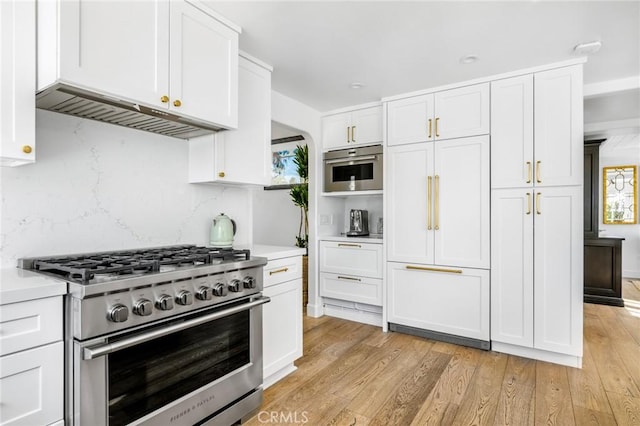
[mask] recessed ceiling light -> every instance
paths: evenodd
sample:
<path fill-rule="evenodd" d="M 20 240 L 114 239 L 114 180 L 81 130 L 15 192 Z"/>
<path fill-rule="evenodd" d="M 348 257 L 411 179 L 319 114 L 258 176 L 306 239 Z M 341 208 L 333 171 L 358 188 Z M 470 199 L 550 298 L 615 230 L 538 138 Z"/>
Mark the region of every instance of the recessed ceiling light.
<path fill-rule="evenodd" d="M 475 62 L 478 60 L 478 56 L 476 55 L 466 55 L 460 59 L 460 63 L 465 64 L 470 64 Z"/>
<path fill-rule="evenodd" d="M 575 54 L 583 55 L 595 53 L 600 50 L 602 45 L 601 41 L 593 41 L 589 42 L 581 43 L 575 46 L 573 50 Z"/>
<path fill-rule="evenodd" d="M 354 82 L 349 85 L 349 87 L 352 89 L 359 89 L 365 86 L 364 85 L 364 84 L 358 82 Z"/>

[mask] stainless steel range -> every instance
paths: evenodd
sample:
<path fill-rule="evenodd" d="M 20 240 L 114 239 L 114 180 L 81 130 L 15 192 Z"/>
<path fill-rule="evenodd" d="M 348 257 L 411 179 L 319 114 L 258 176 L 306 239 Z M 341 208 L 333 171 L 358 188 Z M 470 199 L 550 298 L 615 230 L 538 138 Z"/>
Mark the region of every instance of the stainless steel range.
<path fill-rule="evenodd" d="M 68 424 L 81 425 L 196 425 L 229 425 L 245 419 L 258 409 L 262 401 L 262 305 L 270 300 L 260 294 L 263 287 L 262 268 L 267 259 L 251 257 L 248 250 L 216 249 L 191 245 L 184 245 L 138 250 L 20 259 L 20 267 L 60 278 L 68 282 L 69 293 L 65 301 L 66 367 L 65 411 Z"/>

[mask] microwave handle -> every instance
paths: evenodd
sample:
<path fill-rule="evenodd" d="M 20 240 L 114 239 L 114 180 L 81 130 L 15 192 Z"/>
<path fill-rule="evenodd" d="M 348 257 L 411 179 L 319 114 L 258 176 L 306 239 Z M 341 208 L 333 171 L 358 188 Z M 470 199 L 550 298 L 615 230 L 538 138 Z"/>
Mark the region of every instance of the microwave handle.
<path fill-rule="evenodd" d="M 102 356 L 149 341 L 177 332 L 234 314 L 250 309 L 269 302 L 271 298 L 263 296 L 251 302 L 200 317 L 167 327 L 152 331 L 147 333 L 105 344 L 84 348 L 83 353 L 83 360 L 89 360 Z"/>
<path fill-rule="evenodd" d="M 376 156 L 374 155 L 370 155 L 372 156 L 367 156 L 351 157 L 343 159 L 325 160 L 325 164 L 329 164 L 346 163 L 354 161 L 375 160 Z"/>

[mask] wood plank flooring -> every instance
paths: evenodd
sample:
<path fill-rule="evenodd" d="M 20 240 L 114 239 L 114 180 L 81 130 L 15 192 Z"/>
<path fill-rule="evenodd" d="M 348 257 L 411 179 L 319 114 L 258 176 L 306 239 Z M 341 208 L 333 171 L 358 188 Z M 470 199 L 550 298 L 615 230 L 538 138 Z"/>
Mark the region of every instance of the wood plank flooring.
<path fill-rule="evenodd" d="M 382 333 L 379 328 L 325 316 L 320 318 L 304 317 L 304 356 L 296 362 L 298 370 L 266 390 L 262 411 L 248 421 L 247 425 L 282 424 L 337 425 L 562 425 L 640 425 L 640 281 L 637 286 L 627 280 L 623 285 L 624 308 L 590 304 L 584 306 L 584 348 L 583 369 L 578 369 L 492 352 L 482 351 L 397 333 Z"/>

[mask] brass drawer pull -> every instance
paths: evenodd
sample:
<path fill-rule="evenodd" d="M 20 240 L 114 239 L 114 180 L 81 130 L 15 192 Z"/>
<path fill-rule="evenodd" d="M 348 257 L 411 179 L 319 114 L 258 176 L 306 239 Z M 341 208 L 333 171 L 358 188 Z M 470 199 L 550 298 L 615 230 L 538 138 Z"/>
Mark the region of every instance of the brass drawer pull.
<path fill-rule="evenodd" d="M 438 272 L 453 273 L 458 274 L 462 274 L 463 272 L 462 270 L 458 269 L 436 268 L 438 267 L 424 267 L 408 265 L 407 264 L 406 269 L 411 270 L 429 271 Z"/>
<path fill-rule="evenodd" d="M 432 137 L 432 119 L 428 119 L 428 138 L 431 139 Z"/>
<path fill-rule="evenodd" d="M 434 179 L 435 183 L 435 206 L 434 210 L 435 224 L 435 230 L 439 230 L 439 179 L 439 175 L 435 175 Z"/>
<path fill-rule="evenodd" d="M 361 245 L 357 244 L 350 244 L 344 243 L 340 243 L 339 242 L 338 247 L 352 247 L 361 248 Z"/>
<path fill-rule="evenodd" d="M 542 211 L 541 213 L 540 198 L 541 194 L 539 191 L 536 195 L 536 213 L 539 215 L 541 215 Z"/>
<path fill-rule="evenodd" d="M 357 278 L 341 276 L 337 276 L 338 279 L 348 280 L 352 281 L 356 281 L 361 282 L 361 279 Z"/>
<path fill-rule="evenodd" d="M 532 179 L 532 165 L 530 161 L 526 162 L 528 169 L 528 177 L 526 183 L 531 183 Z"/>
<path fill-rule="evenodd" d="M 431 208 L 432 200 L 431 202 L 432 192 L 432 177 L 428 175 L 427 180 L 427 230 L 431 230 L 432 228 Z"/>
<path fill-rule="evenodd" d="M 355 137 L 355 132 L 356 126 L 352 126 L 351 129 L 352 129 L 351 132 L 351 141 L 355 143 L 356 142 Z"/>
<path fill-rule="evenodd" d="M 287 272 L 288 270 L 288 268 L 287 267 L 276 270 L 268 272 L 270 276 L 278 273 Z"/>
<path fill-rule="evenodd" d="M 438 126 L 440 118 L 438 117 L 439 118 L 435 118 L 435 135 L 436 137 L 440 137 L 439 130 L 439 126 Z"/>
<path fill-rule="evenodd" d="M 532 200 L 531 197 L 531 193 L 527 192 L 526 195 L 527 197 L 528 209 L 526 213 L 528 215 L 532 214 L 531 213 L 531 204 Z"/>
<path fill-rule="evenodd" d="M 541 161 L 537 161 L 536 164 L 536 182 L 538 183 L 542 183 L 541 177 L 541 173 L 540 169 L 541 165 Z"/>

